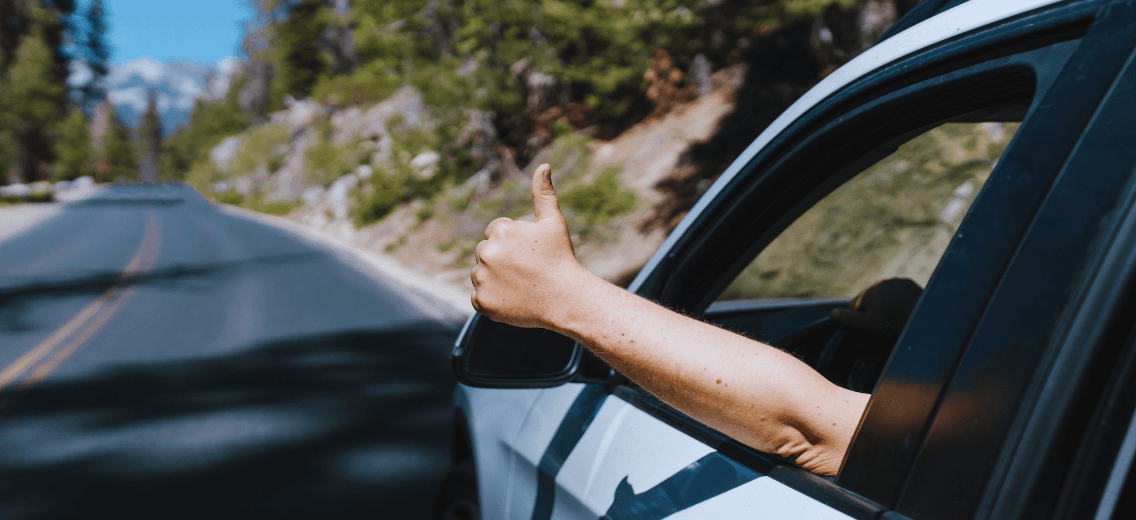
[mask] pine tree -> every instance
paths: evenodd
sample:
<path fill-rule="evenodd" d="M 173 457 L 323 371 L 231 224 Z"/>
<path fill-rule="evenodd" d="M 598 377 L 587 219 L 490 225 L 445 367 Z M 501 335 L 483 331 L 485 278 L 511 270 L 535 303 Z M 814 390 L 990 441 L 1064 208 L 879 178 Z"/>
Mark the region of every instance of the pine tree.
<path fill-rule="evenodd" d="M 161 124 L 158 112 L 158 99 L 156 90 L 150 90 L 147 109 L 144 115 L 143 122 L 139 130 L 139 137 L 142 159 L 141 163 L 140 178 L 143 182 L 156 184 L 158 180 L 158 165 L 161 153 Z"/>
<path fill-rule="evenodd" d="M 94 152 L 91 141 L 91 135 L 86 118 L 82 110 L 73 107 L 61 127 L 59 137 L 55 143 L 56 160 L 53 170 L 54 177 L 58 180 L 70 180 L 93 173 L 93 166 Z"/>
<path fill-rule="evenodd" d="M 41 31 L 34 31 L 25 36 L 16 52 L 6 79 L 4 89 L 11 130 L 18 149 L 11 159 L 18 178 L 32 181 L 40 170 L 40 166 L 53 162 L 54 149 L 51 137 L 64 113 L 64 85 L 54 74 L 54 56 Z"/>
<path fill-rule="evenodd" d="M 323 51 L 320 47 L 321 38 L 325 28 L 324 20 L 326 7 L 322 0 L 303 0 L 292 7 L 287 20 L 274 28 L 273 41 L 280 51 L 278 67 L 279 71 L 276 88 L 279 98 L 286 94 L 298 99 L 307 97 L 321 75 L 329 68 Z"/>
<path fill-rule="evenodd" d="M 113 181 L 124 180 L 134 180 L 138 178 L 138 162 L 130 138 L 130 130 L 115 118 L 111 120 L 100 156 L 99 167 L 101 171 L 100 178 Z"/>
<path fill-rule="evenodd" d="M 86 23 L 86 29 L 82 44 L 85 54 L 85 62 L 92 75 L 91 79 L 80 88 L 85 106 L 92 107 L 105 99 L 107 93 L 104 81 L 110 70 L 110 61 L 113 54 L 113 50 L 107 36 L 108 29 L 104 11 L 101 0 L 94 0 L 84 15 Z"/>

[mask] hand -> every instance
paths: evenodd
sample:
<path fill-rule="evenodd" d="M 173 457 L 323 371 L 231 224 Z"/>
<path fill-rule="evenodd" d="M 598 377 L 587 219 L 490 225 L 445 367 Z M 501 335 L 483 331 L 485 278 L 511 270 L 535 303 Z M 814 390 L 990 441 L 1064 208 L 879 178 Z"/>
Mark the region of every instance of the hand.
<path fill-rule="evenodd" d="M 533 173 L 532 188 L 535 210 L 535 222 L 518 222 L 502 217 L 490 223 L 485 231 L 486 240 L 479 243 L 474 251 L 476 264 L 470 275 L 475 291 L 470 301 L 476 311 L 495 321 L 528 328 L 540 327 L 554 329 L 555 315 L 574 296 L 573 285 L 589 274 L 576 260 L 566 224 L 560 211 L 551 180 L 551 166 L 543 164 Z"/>
<path fill-rule="evenodd" d="M 840 324 L 890 337 L 899 337 L 923 290 L 918 284 L 908 278 L 892 278 L 877 282 L 863 291 L 852 303 L 849 309 L 834 309 L 829 317 Z"/>

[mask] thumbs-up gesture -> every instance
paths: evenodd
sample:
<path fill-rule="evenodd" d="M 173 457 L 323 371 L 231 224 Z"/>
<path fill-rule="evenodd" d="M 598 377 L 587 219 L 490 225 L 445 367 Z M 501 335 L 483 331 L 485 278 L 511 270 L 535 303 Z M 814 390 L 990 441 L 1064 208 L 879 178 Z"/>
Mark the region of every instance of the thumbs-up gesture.
<path fill-rule="evenodd" d="M 532 182 L 532 192 L 535 209 L 535 222 L 519 222 L 503 217 L 492 221 L 487 227 L 484 240 L 475 249 L 476 264 L 470 275 L 475 291 L 471 299 L 474 309 L 495 321 L 523 327 L 540 327 L 554 329 L 559 314 L 576 295 L 572 285 L 592 276 L 576 260 L 566 224 L 560 210 L 551 180 L 551 166 L 543 164 L 535 170 Z"/>

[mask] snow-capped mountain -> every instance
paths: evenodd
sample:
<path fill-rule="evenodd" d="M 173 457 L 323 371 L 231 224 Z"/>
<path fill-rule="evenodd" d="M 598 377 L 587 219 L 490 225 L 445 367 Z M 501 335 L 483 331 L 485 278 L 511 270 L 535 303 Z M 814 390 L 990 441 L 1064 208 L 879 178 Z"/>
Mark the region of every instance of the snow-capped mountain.
<path fill-rule="evenodd" d="M 226 58 L 214 63 L 180 60 L 160 62 L 146 56 L 133 61 L 113 66 L 106 80 L 110 100 L 115 106 L 120 119 L 132 128 L 139 126 L 146 109 L 150 90 L 158 92 L 158 108 L 162 123 L 164 135 L 169 135 L 187 122 L 197 97 L 217 98 L 223 96 L 228 87 L 230 77 L 238 62 L 237 58 Z"/>

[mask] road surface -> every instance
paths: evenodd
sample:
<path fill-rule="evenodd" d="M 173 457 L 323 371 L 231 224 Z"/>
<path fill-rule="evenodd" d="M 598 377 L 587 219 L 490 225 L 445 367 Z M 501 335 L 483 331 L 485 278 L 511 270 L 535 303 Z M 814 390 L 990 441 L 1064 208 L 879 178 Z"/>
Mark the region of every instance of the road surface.
<path fill-rule="evenodd" d="M 433 321 L 399 283 L 366 274 L 329 252 L 272 227 L 219 211 L 186 186 L 114 187 L 88 200 L 65 205 L 57 215 L 0 244 L 0 519 L 127 518 L 426 518 L 435 488 L 448 465 L 453 380 L 447 358 L 457 325 Z"/>

